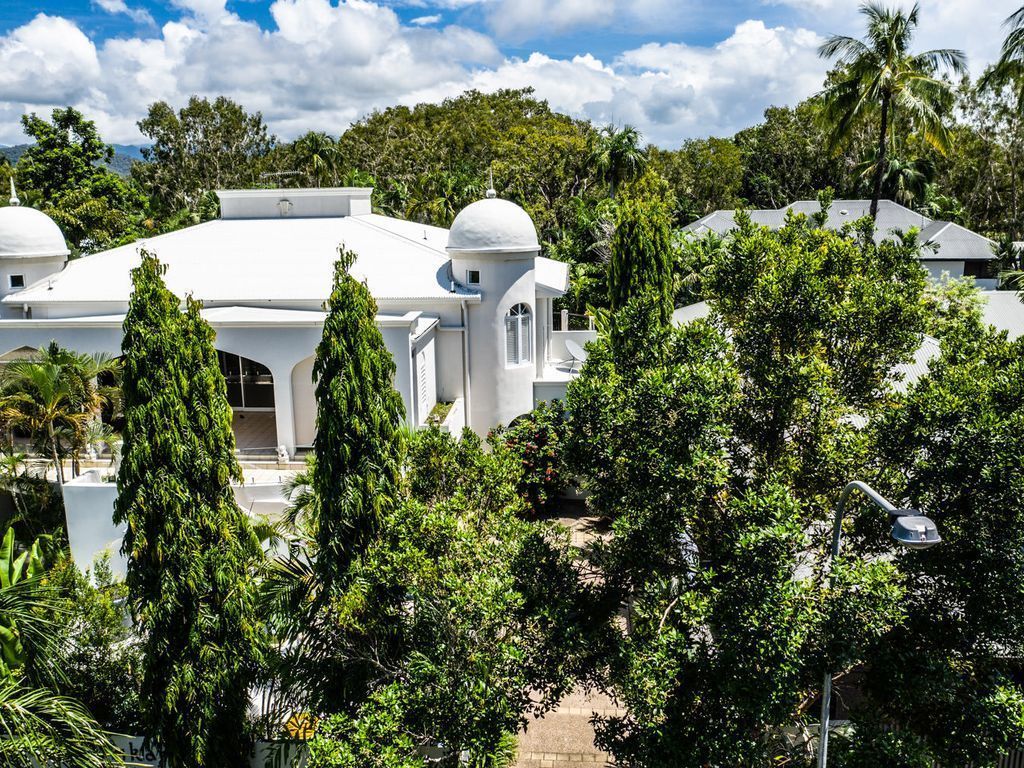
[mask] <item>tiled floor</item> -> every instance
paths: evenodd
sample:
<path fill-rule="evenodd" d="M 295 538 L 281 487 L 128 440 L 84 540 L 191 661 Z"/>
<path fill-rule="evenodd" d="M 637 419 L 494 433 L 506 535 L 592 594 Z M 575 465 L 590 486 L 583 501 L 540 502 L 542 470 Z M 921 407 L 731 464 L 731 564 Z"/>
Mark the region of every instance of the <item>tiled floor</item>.
<path fill-rule="evenodd" d="M 235 411 L 233 419 L 233 428 L 236 440 L 236 448 L 242 452 L 254 452 L 261 451 L 269 453 L 274 453 L 278 444 L 276 432 L 275 412 L 241 412 Z"/>

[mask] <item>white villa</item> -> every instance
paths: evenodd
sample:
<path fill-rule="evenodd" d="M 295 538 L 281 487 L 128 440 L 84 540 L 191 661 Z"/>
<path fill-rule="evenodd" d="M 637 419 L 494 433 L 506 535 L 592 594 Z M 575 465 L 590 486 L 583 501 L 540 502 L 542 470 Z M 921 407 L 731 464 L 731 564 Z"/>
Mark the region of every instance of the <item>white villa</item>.
<path fill-rule="evenodd" d="M 190 294 L 204 302 L 203 314 L 213 327 L 235 421 L 239 449 L 256 453 L 295 452 L 312 445 L 316 431 L 312 368 L 339 245 L 356 253 L 353 275 L 366 282 L 379 307 L 378 325 L 397 366 L 394 385 L 403 398 L 409 425 L 423 425 L 438 402 L 451 403 L 446 426 L 457 430 L 466 424 L 481 434 L 532 409 L 537 401 L 561 396 L 572 373 L 558 362 L 566 357 L 563 332 L 553 332 L 552 301 L 568 289 L 568 265 L 542 257 L 533 221 L 517 204 L 489 195 L 459 213 L 450 231 L 371 213 L 370 188 L 220 190 L 221 218 L 72 261 L 58 226 L 42 212 L 13 204 L 0 210 L 0 353 L 22 354 L 51 342 L 83 352 L 120 355 L 123 322 L 131 291 L 131 271 L 144 247 L 167 265 L 166 284 L 180 298 Z"/>

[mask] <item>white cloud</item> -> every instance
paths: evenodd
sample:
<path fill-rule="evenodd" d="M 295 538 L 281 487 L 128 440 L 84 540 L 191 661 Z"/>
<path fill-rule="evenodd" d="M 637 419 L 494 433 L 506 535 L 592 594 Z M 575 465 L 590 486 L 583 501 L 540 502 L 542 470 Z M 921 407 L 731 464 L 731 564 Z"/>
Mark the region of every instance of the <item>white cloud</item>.
<path fill-rule="evenodd" d="M 411 18 L 410 23 L 417 26 L 427 26 L 436 24 L 441 21 L 442 16 L 438 14 L 433 15 L 428 15 Z"/>
<path fill-rule="evenodd" d="M 102 72 L 95 45 L 76 25 L 62 18 L 39 14 L 33 20 L 0 39 L 0 100 L 27 104 L 81 101 L 89 95 L 93 82 L 101 77 Z"/>
<path fill-rule="evenodd" d="M 584 52 L 564 58 L 538 52 L 507 58 L 490 36 L 463 26 L 404 23 L 389 5 L 360 0 L 275 0 L 270 7 L 273 26 L 267 30 L 228 11 L 224 0 L 173 0 L 182 16 L 147 36 L 111 38 L 97 44 L 70 20 L 44 14 L 0 36 L 0 143 L 22 142 L 17 118 L 25 111 L 73 104 L 95 118 L 108 141 L 140 141 L 136 124 L 152 101 L 165 100 L 178 108 L 191 96 L 229 95 L 251 110 L 261 110 L 271 129 L 286 139 L 310 129 L 340 133 L 348 123 L 377 108 L 443 98 L 470 88 L 532 87 L 555 108 L 602 122 L 633 123 L 651 140 L 670 147 L 691 136 L 727 135 L 758 120 L 767 105 L 795 103 L 819 89 L 827 65 L 815 53 L 825 33 L 860 31 L 856 21 L 833 27 L 833 19 L 850 8 L 825 10 L 809 23 L 771 26 L 753 19 L 739 23 L 715 45 L 702 46 L 673 42 L 645 43 L 604 60 Z M 922 16 L 921 45 L 950 45 L 951 38 L 991 59 L 998 49 L 1004 0 L 994 0 L 994 9 L 979 9 L 969 0 L 933 0 L 939 7 Z M 617 15 L 642 12 L 650 21 L 669 0 L 637 0 L 626 13 L 622 0 L 557 0 L 548 4 L 522 0 L 509 35 L 526 20 L 539 25 L 605 24 L 596 8 Z M 513 0 L 493 0 L 485 12 L 497 9 Z M 125 0 L 98 0 L 113 9 Z M 441 0 L 450 5 L 467 4 L 472 0 Z"/>
<path fill-rule="evenodd" d="M 95 4 L 107 13 L 127 15 L 137 23 L 154 26 L 155 22 L 150 13 L 144 9 L 129 7 L 124 0 L 94 0 Z"/>

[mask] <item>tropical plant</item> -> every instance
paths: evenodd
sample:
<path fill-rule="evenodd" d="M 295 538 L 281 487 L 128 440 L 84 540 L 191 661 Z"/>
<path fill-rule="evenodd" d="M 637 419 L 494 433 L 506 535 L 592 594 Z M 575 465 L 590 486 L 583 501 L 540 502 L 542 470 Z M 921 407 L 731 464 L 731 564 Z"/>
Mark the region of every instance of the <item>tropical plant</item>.
<path fill-rule="evenodd" d="M 921 303 L 925 280 L 914 239 L 875 241 L 870 219 L 838 232 L 820 228 L 831 200 L 825 195 L 818 216 L 791 215 L 779 232 L 755 225 L 741 212 L 735 231 L 702 249 L 701 290 L 712 315 L 677 327 L 657 322 L 656 300 L 649 294 L 636 295 L 615 314 L 616 331 L 629 341 L 628 355 L 607 334 L 591 345 L 581 376 L 569 385 L 566 406 L 571 418 L 566 451 L 570 468 L 590 493 L 588 505 L 610 525 L 610 536 L 597 542 L 586 555 L 597 574 L 595 599 L 614 638 L 599 663 L 611 692 L 626 706 L 623 716 L 598 719 L 599 743 L 614 754 L 617 765 L 634 767 L 779 764 L 807 760 L 808 740 L 783 738 L 811 725 L 817 681 L 825 668 L 855 669 L 872 643 L 900 621 L 900 580 L 890 562 L 852 558 L 834 564 L 831 589 L 820 581 L 826 526 L 837 494 L 848 478 L 870 472 L 867 435 L 859 425 L 878 417 L 891 399 L 890 369 L 914 355 L 924 326 Z"/>
<path fill-rule="evenodd" d="M 909 49 L 918 23 L 919 8 L 916 2 L 908 12 L 889 8 L 877 2 L 867 2 L 860 8 L 867 21 L 867 35 L 864 40 L 838 35 L 830 37 L 818 50 L 823 58 L 836 60 L 840 67 L 835 79 L 820 95 L 824 102 L 824 119 L 831 125 L 830 142 L 834 148 L 849 140 L 861 122 L 868 119 L 877 120 L 877 138 L 870 211 L 872 217 L 876 216 L 888 162 L 892 128 L 897 118 L 905 121 L 936 149 L 944 153 L 950 146 L 950 134 L 946 121 L 953 95 L 949 84 L 940 77 L 943 70 L 962 75 L 966 70 L 966 58 L 960 50 L 937 49 L 914 54 Z"/>
<path fill-rule="evenodd" d="M 591 149 L 590 161 L 598 177 L 609 185 L 609 196 L 614 200 L 620 184 L 640 176 L 647 166 L 648 160 L 646 152 L 641 146 L 641 135 L 634 126 L 626 125 L 620 129 L 610 123 L 599 131 Z"/>
<path fill-rule="evenodd" d="M 37 539 L 24 551 L 18 552 L 13 529 L 8 529 L 0 545 L 0 762 L 13 768 L 28 768 L 41 765 L 64 765 L 70 768 L 108 768 L 122 763 L 106 734 L 79 702 L 54 692 L 62 678 L 61 649 L 56 640 L 54 614 L 58 607 L 56 591 L 45 581 L 44 543 Z"/>
<path fill-rule="evenodd" d="M 47 580 L 55 592 L 54 633 L 63 649 L 61 664 L 64 674 L 55 687 L 62 694 L 81 702 L 104 728 L 117 733 L 138 734 L 145 732 L 140 698 L 142 669 L 141 638 L 129 620 L 127 586 L 110 570 L 110 553 L 103 553 L 88 571 L 80 571 L 67 553 L 62 554 L 47 574 Z"/>
<path fill-rule="evenodd" d="M 119 395 L 116 383 L 120 368 L 120 362 L 108 356 L 78 353 L 50 344 L 46 349 L 31 357 L 13 361 L 5 368 L 0 385 L 2 389 L 0 412 L 10 427 L 27 431 L 40 452 L 48 454 L 54 462 L 59 482 L 64 483 L 63 459 L 70 454 L 76 472 L 80 454 L 86 450 L 94 433 L 93 425 L 100 420 L 102 408 L 115 406 Z M 103 383 L 110 380 L 115 381 L 114 385 Z"/>
<path fill-rule="evenodd" d="M 411 461 L 407 464 L 408 494 L 382 515 L 379 535 L 351 565 L 351 576 L 343 592 L 336 587 L 329 614 L 334 618 L 313 628 L 333 630 L 331 645 L 325 646 L 330 663 L 310 670 L 317 680 L 341 660 L 349 666 L 371 663 L 374 671 L 362 696 L 354 702 L 336 694 L 328 703 L 336 713 L 320 721 L 310 745 L 311 765 L 321 767 L 454 765 L 462 754 L 471 766 L 495 768 L 509 764 L 509 744 L 531 713 L 540 714 L 551 708 L 572 683 L 582 644 L 583 595 L 563 535 L 523 520 L 524 504 L 515 488 L 520 466 L 511 451 L 485 451 L 479 439 L 467 434 L 462 443 L 432 427 L 412 437 Z"/>
<path fill-rule="evenodd" d="M 984 89 L 1016 82 L 1016 92 L 1018 100 L 1018 109 L 1024 111 L 1024 88 L 1020 85 L 1024 69 L 1024 5 L 1005 20 L 1004 25 L 1009 31 L 1003 43 L 1000 57 L 995 66 L 985 73 L 979 82 L 979 88 Z"/>
<path fill-rule="evenodd" d="M 318 187 L 325 182 L 332 183 L 336 180 L 339 163 L 337 142 L 325 133 L 311 131 L 296 139 L 291 146 L 291 152 L 295 158 L 296 168 L 304 174 L 309 184 Z"/>
<path fill-rule="evenodd" d="M 375 538 L 380 518 L 396 500 L 401 447 L 400 430 L 404 417 L 404 405 L 391 383 L 396 368 L 375 321 L 377 306 L 367 287 L 350 274 L 356 254 L 340 247 L 332 292 L 327 303 L 327 315 L 313 370 L 318 408 L 314 451 L 317 457 L 312 480 L 317 502 L 318 573 L 327 589 L 345 577 L 349 566 Z"/>
<path fill-rule="evenodd" d="M 127 526 L 121 549 L 128 558 L 127 581 L 131 611 L 143 637 L 142 713 L 149 739 L 172 768 L 237 766 L 248 751 L 246 711 L 260 652 L 260 626 L 254 611 L 254 586 L 250 575 L 262 553 L 244 512 L 236 503 L 228 481 L 240 477 L 231 429 L 231 410 L 212 344 L 214 332 L 199 315 L 199 303 L 190 300 L 185 313 L 162 280 L 163 266 L 146 252 L 132 275 L 134 288 L 124 326 L 124 442 L 114 520 Z"/>

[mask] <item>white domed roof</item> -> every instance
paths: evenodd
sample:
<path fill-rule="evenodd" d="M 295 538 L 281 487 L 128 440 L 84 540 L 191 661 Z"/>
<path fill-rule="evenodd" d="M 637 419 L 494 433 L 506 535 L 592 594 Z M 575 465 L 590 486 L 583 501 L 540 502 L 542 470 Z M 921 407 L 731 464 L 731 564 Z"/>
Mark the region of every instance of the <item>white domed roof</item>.
<path fill-rule="evenodd" d="M 35 209 L 18 205 L 11 205 L 0 209 L 0 258 L 17 257 L 42 257 L 67 256 L 69 252 L 61 231 L 55 222 L 45 214 Z"/>
<path fill-rule="evenodd" d="M 536 230 L 532 219 L 522 208 L 511 201 L 490 197 L 470 204 L 457 215 L 450 229 L 447 250 L 451 252 L 536 252 L 540 250 Z"/>

